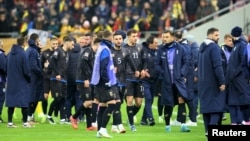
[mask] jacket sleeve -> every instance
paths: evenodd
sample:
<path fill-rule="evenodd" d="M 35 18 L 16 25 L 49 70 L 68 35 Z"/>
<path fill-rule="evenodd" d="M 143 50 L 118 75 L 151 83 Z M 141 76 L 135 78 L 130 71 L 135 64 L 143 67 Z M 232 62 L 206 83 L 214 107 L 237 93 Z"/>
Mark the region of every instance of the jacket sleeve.
<path fill-rule="evenodd" d="M 39 61 L 37 60 L 38 58 L 39 57 L 37 52 L 31 51 L 29 57 L 29 62 L 30 70 L 36 74 L 37 76 L 42 77 L 43 75 L 43 73 L 41 69 L 39 68 L 38 63 L 40 63 L 40 59 Z"/>
<path fill-rule="evenodd" d="M 142 70 L 146 70 L 147 68 L 147 53 L 146 49 L 142 49 L 141 52 L 142 59 L 141 57 L 142 61 Z"/>
<path fill-rule="evenodd" d="M 54 52 L 51 59 L 50 65 L 51 69 L 55 74 L 56 75 L 62 75 L 60 71 L 60 69 L 57 64 L 59 60 L 59 58 L 60 56 L 58 51 L 54 51 Z"/>
<path fill-rule="evenodd" d="M 188 67 L 190 60 L 188 53 L 184 46 L 180 45 L 179 45 L 182 51 L 182 62 L 181 73 L 182 77 L 187 77 L 188 71 Z"/>
<path fill-rule="evenodd" d="M 128 63 L 132 70 L 132 71 L 136 72 L 134 71 L 138 71 L 138 67 L 137 69 L 136 66 L 132 58 L 131 57 L 131 56 L 127 50 L 126 51 L 125 62 L 127 62 Z"/>
<path fill-rule="evenodd" d="M 79 64 L 82 66 L 80 66 L 82 74 L 81 75 L 84 81 L 85 80 L 89 80 L 91 77 L 91 73 L 92 69 L 89 63 L 91 63 L 90 60 L 90 55 L 91 55 L 89 51 L 90 50 L 85 50 L 81 59 L 81 63 Z"/>
<path fill-rule="evenodd" d="M 104 49 L 102 52 L 100 58 L 101 56 L 100 61 L 100 78 L 103 82 L 108 83 L 109 81 L 108 71 L 109 55 L 110 55 L 108 51 L 109 50 Z"/>
<path fill-rule="evenodd" d="M 161 55 L 160 56 L 161 49 L 158 49 L 157 51 L 157 55 L 155 57 L 155 62 L 154 60 L 155 64 L 154 62 L 155 66 L 156 72 L 159 73 L 160 78 L 161 77 L 164 71 L 162 68 L 162 64 Z"/>
<path fill-rule="evenodd" d="M 23 61 L 22 59 L 23 63 L 22 61 L 23 65 L 22 64 L 23 68 L 23 74 L 25 79 L 29 82 L 31 82 L 30 71 L 28 63 L 29 63 L 28 59 L 26 55 L 23 55 Z"/>
<path fill-rule="evenodd" d="M 1 54 L 0 55 L 0 63 L 1 61 L 0 66 L 0 75 L 3 74 L 5 75 L 7 70 L 6 71 L 7 67 L 7 63 L 6 65 L 7 61 L 7 59 L 5 54 L 3 53 Z"/>
<path fill-rule="evenodd" d="M 239 46 L 239 54 L 240 62 L 242 63 L 238 64 L 239 65 L 235 68 L 234 77 L 236 77 L 241 73 L 243 68 L 242 67 L 242 66 L 244 62 L 243 59 L 244 61 L 244 53 L 247 45 L 243 43 Z"/>
<path fill-rule="evenodd" d="M 220 85 L 225 84 L 225 78 L 222 65 L 221 56 L 219 48 L 217 46 L 213 46 L 213 48 L 211 50 L 211 55 L 212 63 L 214 70 L 214 74 L 215 74 L 218 81 Z"/>

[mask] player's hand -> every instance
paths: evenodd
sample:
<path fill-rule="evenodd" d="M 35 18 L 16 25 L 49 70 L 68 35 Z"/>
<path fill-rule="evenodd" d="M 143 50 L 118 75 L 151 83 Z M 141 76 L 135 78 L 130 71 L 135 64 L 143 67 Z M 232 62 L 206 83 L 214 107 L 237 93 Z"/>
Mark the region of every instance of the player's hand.
<path fill-rule="evenodd" d="M 49 63 L 47 59 L 46 62 L 44 64 L 44 68 L 48 68 L 49 64 Z"/>
<path fill-rule="evenodd" d="M 56 78 L 56 80 L 60 81 L 61 80 L 61 76 L 59 75 L 57 75 Z"/>
<path fill-rule="evenodd" d="M 224 84 L 219 87 L 220 91 L 224 91 L 226 86 Z"/>
<path fill-rule="evenodd" d="M 194 82 L 197 82 L 198 81 L 198 77 L 195 76 L 194 78 Z"/>
<path fill-rule="evenodd" d="M 140 72 L 139 71 L 135 71 L 135 77 L 139 77 L 140 76 Z"/>
<path fill-rule="evenodd" d="M 84 87 L 87 88 L 89 87 L 89 80 L 85 80 L 84 83 Z"/>
<path fill-rule="evenodd" d="M 104 86 L 111 87 L 111 82 L 108 82 L 104 84 L 106 85 Z"/>
<path fill-rule="evenodd" d="M 141 74 L 140 77 L 141 79 L 145 78 L 145 71 L 143 69 L 140 74 Z"/>
<path fill-rule="evenodd" d="M 150 75 L 148 71 L 148 69 L 147 69 L 143 72 L 145 72 L 145 77 L 148 77 L 149 79 Z"/>

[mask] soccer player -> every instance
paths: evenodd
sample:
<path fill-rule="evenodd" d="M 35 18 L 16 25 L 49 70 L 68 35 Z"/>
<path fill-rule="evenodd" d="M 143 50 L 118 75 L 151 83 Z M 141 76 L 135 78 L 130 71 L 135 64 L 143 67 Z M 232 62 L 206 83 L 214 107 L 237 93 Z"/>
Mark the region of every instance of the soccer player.
<path fill-rule="evenodd" d="M 83 102 L 81 106 L 76 112 L 75 114 L 70 117 L 70 120 L 74 129 L 77 129 L 78 127 L 77 123 L 77 119 L 81 114 L 83 110 L 84 108 L 86 112 L 86 123 L 87 121 L 86 127 L 87 125 L 86 130 L 92 131 L 90 130 L 96 130 L 96 126 L 95 128 L 92 124 L 92 121 L 95 121 L 92 116 L 92 102 L 95 97 L 94 88 L 92 85 L 90 85 L 92 74 L 94 63 L 95 57 L 95 53 L 97 50 L 101 41 L 101 39 L 97 38 L 95 38 L 92 45 L 88 47 L 87 46 L 81 54 L 79 59 L 80 61 L 77 68 L 77 76 L 76 78 L 78 83 L 77 84 L 77 89 L 79 90 L 80 94 L 84 101 Z"/>
<path fill-rule="evenodd" d="M 205 130 L 205 134 L 207 135 L 208 127 L 208 125 L 216 125 L 219 123 L 221 116 L 225 109 L 226 95 L 224 91 L 225 89 L 225 85 L 226 83 L 222 65 L 222 59 L 220 51 L 219 45 L 217 44 L 219 39 L 219 30 L 216 28 L 209 28 L 207 31 L 207 38 L 201 43 L 199 52 L 198 63 L 198 92 L 200 103 L 200 113 L 203 114 L 203 118 Z"/>
<path fill-rule="evenodd" d="M 187 99 L 187 95 L 186 84 L 185 80 L 187 76 L 187 68 L 188 59 L 186 55 L 186 53 L 184 49 L 180 44 L 175 41 L 174 34 L 172 31 L 168 30 L 164 32 L 163 31 L 163 36 L 166 36 L 166 44 L 160 48 L 158 50 L 155 63 L 155 68 L 156 66 L 157 71 L 162 77 L 161 100 L 161 104 L 164 105 L 164 112 L 166 128 L 164 129 L 168 132 L 172 131 L 171 130 L 170 121 L 172 114 L 174 105 L 178 105 L 178 112 L 180 113 L 178 118 L 181 123 L 181 132 L 190 132 L 190 129 L 185 125 L 186 115 L 185 100 Z"/>
<path fill-rule="evenodd" d="M 242 28 L 237 26 L 231 30 L 231 34 L 233 37 L 234 48 L 229 58 L 229 61 L 227 67 L 226 78 L 229 82 L 228 83 L 228 89 L 227 102 L 231 120 L 231 124 L 233 125 L 240 124 L 245 124 L 250 125 L 249 116 L 249 111 L 248 111 L 250 103 L 249 104 L 250 99 L 250 95 L 249 93 L 250 89 L 249 84 L 249 48 L 247 48 L 247 42 L 243 36 L 242 38 Z"/>
<path fill-rule="evenodd" d="M 137 31 L 133 29 L 129 29 L 127 32 L 127 42 L 124 46 L 124 47 L 128 52 L 131 56 L 133 63 L 135 64 L 136 70 L 133 70 L 127 61 L 125 65 L 126 69 L 126 93 L 125 95 L 126 99 L 127 109 L 126 107 L 129 122 L 131 131 L 135 132 L 136 130 L 137 132 L 134 122 L 134 117 L 138 112 L 141 106 L 143 98 L 143 90 L 144 90 L 142 85 L 141 78 L 145 78 L 145 72 L 143 69 L 144 65 L 143 63 L 143 59 L 142 46 L 138 44 L 137 45 L 138 33 Z"/>
<path fill-rule="evenodd" d="M 58 41 L 57 37 L 51 37 L 50 40 L 50 47 L 42 52 L 41 55 L 41 62 L 43 69 L 43 81 L 44 95 L 42 101 L 42 105 L 43 113 L 46 120 L 47 114 L 48 101 L 49 93 L 51 90 L 50 78 L 51 74 L 51 68 L 49 66 L 51 60 L 52 54 L 53 56 L 54 49 L 58 47 Z M 42 122 L 45 122 L 43 118 Z"/>
<path fill-rule="evenodd" d="M 121 105 L 123 101 L 125 89 L 125 63 L 126 61 L 130 61 L 130 65 L 134 65 L 129 55 L 127 51 L 122 46 L 124 38 L 124 32 L 120 30 L 118 30 L 113 34 L 113 38 L 114 48 L 111 49 L 111 51 L 114 63 L 115 68 L 115 72 L 117 80 L 117 85 L 113 86 L 112 88 L 114 92 L 116 95 L 116 105 L 115 109 L 113 113 L 113 122 L 111 130 L 111 132 L 121 133 L 125 133 L 126 131 L 122 123 L 121 109 Z M 134 70 L 136 68 L 133 66 Z"/>
<path fill-rule="evenodd" d="M 51 75 L 51 85 L 53 86 L 51 91 L 52 97 L 54 99 L 50 105 L 47 118 L 48 118 L 48 120 L 51 124 L 55 124 L 54 120 L 52 119 L 52 115 L 53 111 L 57 108 L 59 108 L 60 112 L 60 123 L 63 124 L 67 122 L 66 119 L 67 118 L 65 106 L 65 99 L 67 94 L 66 77 L 66 69 L 68 61 L 68 51 L 72 49 L 74 46 L 74 41 L 72 37 L 66 36 L 63 40 L 63 45 L 64 46 L 55 48 L 54 52 L 51 59 L 50 66 L 52 70 Z"/>
<path fill-rule="evenodd" d="M 154 66 L 155 57 L 157 52 L 158 45 L 158 41 L 157 37 L 151 35 L 151 36 L 148 37 L 145 42 L 142 43 L 143 47 L 143 55 L 146 59 L 145 58 L 146 65 L 147 63 L 146 68 L 147 74 L 143 80 L 142 78 L 142 83 L 144 88 L 144 92 L 145 104 L 144 108 L 143 113 L 140 124 L 143 125 L 148 125 L 153 126 L 155 125 L 155 121 L 153 116 L 152 107 L 153 101 L 157 91 L 156 92 L 157 85 L 156 85 L 159 77 L 157 72 Z"/>
<path fill-rule="evenodd" d="M 31 77 L 30 89 L 31 91 L 31 99 L 29 106 L 28 121 L 30 122 L 34 122 L 34 115 L 38 102 L 41 101 L 44 93 L 43 88 L 43 71 L 40 57 L 41 47 L 42 47 L 41 44 L 39 37 L 39 35 L 35 33 L 34 33 L 30 35 L 28 42 L 29 46 L 26 51 L 28 58 L 30 71 Z"/>
<path fill-rule="evenodd" d="M 99 103 L 99 109 L 97 117 L 97 124 L 98 128 L 97 137 L 101 137 L 102 136 L 107 138 L 111 138 L 111 137 L 108 133 L 106 127 L 111 116 L 113 111 L 114 111 L 116 102 L 115 99 L 115 95 L 111 87 L 117 84 L 115 73 L 114 70 L 114 66 L 112 56 L 110 50 L 113 46 L 112 45 L 112 34 L 109 30 L 104 30 L 103 33 L 103 38 L 97 51 L 91 80 L 91 84 L 95 86 L 95 88 Z"/>
<path fill-rule="evenodd" d="M 7 86 L 8 86 L 6 90 L 6 105 L 8 108 L 8 122 L 7 127 L 11 128 L 15 128 L 17 127 L 13 122 L 12 120 L 15 107 L 20 107 L 22 112 L 22 115 L 23 127 L 31 127 L 27 120 L 28 113 L 28 109 L 31 95 L 29 87 L 29 84 L 31 81 L 29 69 L 28 59 L 24 50 L 24 47 L 27 42 L 27 40 L 23 37 L 21 37 L 17 39 L 17 44 L 12 46 L 11 51 L 8 53 L 7 58 Z"/>
<path fill-rule="evenodd" d="M 3 123 L 4 122 L 1 115 L 2 115 L 3 103 L 4 105 L 5 97 L 5 91 L 6 75 L 7 70 L 6 72 L 7 67 L 6 69 L 7 66 L 6 64 L 7 62 L 5 52 L 3 49 L 3 41 L 0 40 L 0 123 Z"/>

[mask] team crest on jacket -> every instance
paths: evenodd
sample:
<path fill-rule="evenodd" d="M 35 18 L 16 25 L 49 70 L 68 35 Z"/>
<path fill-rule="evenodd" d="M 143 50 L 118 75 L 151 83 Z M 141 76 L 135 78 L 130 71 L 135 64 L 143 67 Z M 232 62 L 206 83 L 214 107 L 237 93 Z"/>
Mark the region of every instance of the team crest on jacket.
<path fill-rule="evenodd" d="M 86 98 L 89 98 L 90 96 L 91 95 L 87 93 L 86 96 Z"/>
<path fill-rule="evenodd" d="M 110 90 L 109 94 L 112 98 L 113 96 L 113 92 L 111 91 Z"/>
<path fill-rule="evenodd" d="M 46 56 L 48 57 L 49 55 L 47 52 Z"/>
<path fill-rule="evenodd" d="M 88 51 L 87 53 L 86 51 L 84 54 L 85 57 L 88 57 L 89 55 Z"/>
<path fill-rule="evenodd" d="M 58 55 L 58 52 L 56 50 L 53 55 L 56 56 Z"/>

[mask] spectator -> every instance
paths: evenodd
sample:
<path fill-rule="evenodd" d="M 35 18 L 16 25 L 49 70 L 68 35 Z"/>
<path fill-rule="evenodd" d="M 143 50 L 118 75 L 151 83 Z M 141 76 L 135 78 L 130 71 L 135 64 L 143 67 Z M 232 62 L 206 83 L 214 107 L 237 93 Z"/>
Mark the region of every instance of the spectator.
<path fill-rule="evenodd" d="M 110 13 L 110 9 L 106 2 L 106 0 L 101 0 L 101 2 L 98 6 L 95 11 L 95 14 L 99 17 L 97 18 L 104 19 L 104 23 L 107 23 L 108 18 Z"/>
<path fill-rule="evenodd" d="M 54 35 L 58 35 L 59 33 L 58 34 L 59 30 L 59 29 L 56 19 L 52 19 L 50 22 L 50 24 L 48 26 L 47 30 L 50 34 Z"/>
<path fill-rule="evenodd" d="M 185 7 L 185 8 L 187 15 L 189 23 L 194 22 L 196 19 L 196 15 L 197 9 L 199 5 L 199 0 L 186 0 Z"/>
<path fill-rule="evenodd" d="M 231 0 L 217 0 L 217 5 L 220 11 L 221 10 L 225 8 L 230 6 L 231 2 Z M 231 9 L 228 9 L 224 11 L 219 14 L 219 16 L 221 16 L 231 11 L 229 10 Z"/>
<path fill-rule="evenodd" d="M 17 9 L 15 8 L 11 10 L 10 17 L 10 22 L 9 20 L 10 24 L 10 31 L 13 32 L 19 32 L 19 30 L 21 23 L 21 18 L 17 16 Z"/>
<path fill-rule="evenodd" d="M 10 52 L 8 53 L 7 57 L 8 61 L 7 66 L 7 86 L 8 86 L 6 90 L 6 105 L 8 108 L 8 122 L 7 127 L 11 128 L 15 128 L 17 127 L 13 122 L 12 117 L 13 119 L 14 108 L 17 107 L 21 107 L 22 113 L 22 115 L 23 127 L 27 128 L 32 126 L 27 122 L 28 109 L 29 105 L 29 98 L 31 95 L 29 91 L 29 84 L 31 80 L 30 75 L 28 63 L 28 59 L 26 56 L 24 49 L 25 44 L 27 42 L 25 38 L 22 37 L 17 39 L 17 44 L 13 45 Z M 18 82 L 17 80 L 16 78 L 18 78 Z"/>
<path fill-rule="evenodd" d="M 111 13 L 116 12 L 114 13 L 118 14 L 124 9 L 119 5 L 118 0 L 113 0 L 112 3 L 111 8 L 110 6 Z"/>
<path fill-rule="evenodd" d="M 7 64 L 6 66 L 7 61 L 6 57 L 5 52 L 3 49 L 3 41 L 0 40 L 0 123 L 2 123 L 5 121 L 2 118 L 2 111 L 5 100 L 5 90 L 6 76 L 6 72 L 7 74 L 6 70 Z"/>
<path fill-rule="evenodd" d="M 10 36 L 5 33 L 8 33 L 10 31 L 9 28 L 9 23 L 6 16 L 6 10 L 4 8 L 0 8 L 0 33 L 4 33 L 7 35 L 0 35 L 0 37 L 8 37 Z"/>
<path fill-rule="evenodd" d="M 62 38 L 68 35 L 69 35 L 70 31 L 71 33 L 72 28 L 69 24 L 69 22 L 67 18 L 63 18 L 61 22 L 60 33 L 60 37 Z"/>
<path fill-rule="evenodd" d="M 215 12 L 215 9 L 212 5 L 210 1 L 204 0 L 200 0 L 200 4 L 197 10 L 196 15 L 197 19 L 200 19 L 209 15 Z M 209 19 L 205 21 L 203 21 L 203 23 L 208 21 L 212 19 L 212 18 Z"/>

